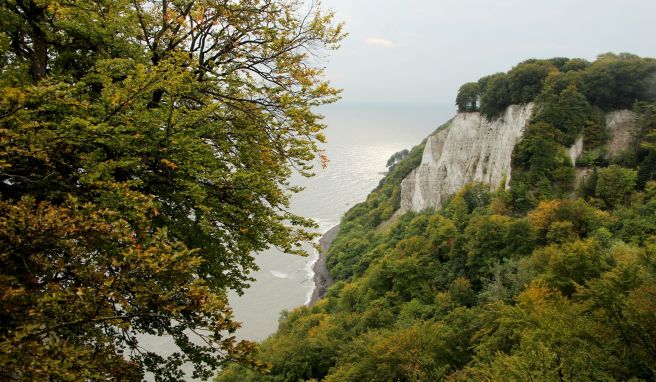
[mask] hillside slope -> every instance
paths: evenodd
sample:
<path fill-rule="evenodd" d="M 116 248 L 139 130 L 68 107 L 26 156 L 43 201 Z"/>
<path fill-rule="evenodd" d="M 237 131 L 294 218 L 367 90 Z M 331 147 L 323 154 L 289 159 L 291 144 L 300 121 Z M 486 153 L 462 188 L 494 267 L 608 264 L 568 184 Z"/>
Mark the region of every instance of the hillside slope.
<path fill-rule="evenodd" d="M 526 381 L 655 380 L 656 376 L 656 105 L 653 92 L 656 60 L 624 54 L 607 54 L 592 63 L 578 59 L 527 60 L 506 73 L 498 73 L 462 87 L 457 99 L 461 114 L 398 161 L 366 201 L 353 207 L 342 219 L 339 233 L 329 249 L 327 264 L 336 282 L 316 305 L 283 314 L 278 332 L 262 343 L 256 359 L 267 371 L 262 373 L 235 364 L 222 372 L 217 381 Z M 447 143 L 452 132 L 462 142 L 476 142 L 493 126 L 508 112 L 523 114 L 526 123 L 505 138 L 490 137 L 489 144 L 464 147 Z M 475 151 L 511 152 L 510 158 L 482 160 Z M 454 121 L 475 115 L 483 116 L 469 127 Z M 456 159 L 445 173 L 438 171 L 448 157 Z"/>

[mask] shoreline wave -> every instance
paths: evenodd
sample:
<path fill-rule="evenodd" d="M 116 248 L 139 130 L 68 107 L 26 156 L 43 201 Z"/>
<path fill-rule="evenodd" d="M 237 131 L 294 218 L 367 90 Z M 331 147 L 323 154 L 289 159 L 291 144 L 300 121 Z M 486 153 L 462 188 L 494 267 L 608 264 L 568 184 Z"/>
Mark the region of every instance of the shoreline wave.
<path fill-rule="evenodd" d="M 309 260 L 305 264 L 303 269 L 304 269 L 306 276 L 305 280 L 312 281 L 306 295 L 303 305 L 309 305 L 312 301 L 312 297 L 316 288 L 315 271 L 315 265 L 320 260 L 321 254 L 313 245 L 309 250 L 310 256 Z M 320 245 L 325 235 L 338 224 L 331 221 L 327 221 L 319 219 L 314 219 L 319 225 L 321 234 L 319 238 L 312 242 Z"/>
<path fill-rule="evenodd" d="M 313 248 L 313 252 L 317 252 L 316 260 L 308 263 L 311 263 L 310 273 L 313 283 L 313 287 L 308 294 L 308 296 L 304 305 L 311 306 L 324 296 L 328 288 L 334 282 L 326 266 L 326 260 L 325 256 L 330 245 L 335 238 L 339 230 L 339 223 L 324 232 L 318 242 L 320 248 L 320 252 Z"/>

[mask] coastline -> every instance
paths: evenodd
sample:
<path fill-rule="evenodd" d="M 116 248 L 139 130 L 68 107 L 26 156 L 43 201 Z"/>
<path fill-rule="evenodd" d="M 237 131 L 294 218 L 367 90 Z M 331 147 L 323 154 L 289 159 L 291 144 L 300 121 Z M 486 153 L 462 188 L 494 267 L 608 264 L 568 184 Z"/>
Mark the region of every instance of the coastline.
<path fill-rule="evenodd" d="M 326 264 L 326 255 L 330 245 L 337 235 L 340 226 L 339 224 L 326 231 L 320 239 L 319 242 L 320 247 L 319 256 L 313 267 L 314 274 L 313 279 L 315 286 L 310 299 L 307 305 L 311 307 L 319 300 L 324 297 L 328 289 L 333 283 L 333 279 L 328 270 Z"/>

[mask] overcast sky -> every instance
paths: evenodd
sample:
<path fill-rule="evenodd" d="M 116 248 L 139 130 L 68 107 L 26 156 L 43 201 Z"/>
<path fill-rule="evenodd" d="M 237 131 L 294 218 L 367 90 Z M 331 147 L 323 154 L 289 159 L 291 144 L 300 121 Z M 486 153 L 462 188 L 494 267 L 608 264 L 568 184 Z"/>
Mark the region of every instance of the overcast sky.
<path fill-rule="evenodd" d="M 457 90 L 461 84 L 495 72 L 506 71 L 519 62 L 529 58 L 545 58 L 559 56 L 584 58 L 592 60 L 602 52 L 628 52 L 644 56 L 656 57 L 656 0 L 357 0 L 323 0 L 323 7 L 335 11 L 337 20 L 345 21 L 348 35 L 340 50 L 331 53 L 326 63 L 328 76 L 334 85 L 344 89 L 342 102 L 366 102 L 453 103 Z"/>

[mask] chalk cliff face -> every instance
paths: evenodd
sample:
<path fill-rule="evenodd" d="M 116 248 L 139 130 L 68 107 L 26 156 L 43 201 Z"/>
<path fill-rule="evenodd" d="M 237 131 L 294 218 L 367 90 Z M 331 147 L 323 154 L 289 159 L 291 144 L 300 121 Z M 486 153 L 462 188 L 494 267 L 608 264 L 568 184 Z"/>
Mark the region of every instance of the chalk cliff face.
<path fill-rule="evenodd" d="M 458 113 L 448 126 L 428 137 L 424 150 L 421 164 L 408 175 L 401 183 L 401 198 L 399 214 L 410 210 L 419 211 L 429 208 L 441 208 L 448 198 L 469 182 L 483 182 L 489 184 L 491 189 L 497 188 L 505 177 L 505 187 L 509 184 L 511 173 L 511 158 L 514 147 L 522 137 L 525 128 L 531 118 L 534 107 L 533 103 L 524 105 L 512 105 L 507 108 L 502 116 L 490 122 L 478 112 Z M 607 154 L 610 159 L 617 157 L 622 151 L 627 150 L 633 141 L 635 133 L 634 114 L 627 110 L 619 110 L 606 114 L 606 122 L 609 139 L 607 147 Z M 580 136 L 568 151 L 572 164 L 576 163 L 584 149 L 584 137 Z"/>
<path fill-rule="evenodd" d="M 635 114 L 629 110 L 618 110 L 606 114 L 606 128 L 609 135 L 609 140 L 607 146 L 607 157 L 612 160 L 617 158 L 625 151 L 630 149 L 635 140 Z"/>
<path fill-rule="evenodd" d="M 506 175 L 506 185 L 510 178 L 511 157 L 514 146 L 520 139 L 533 111 L 533 104 L 509 106 L 501 117 L 489 121 L 478 112 L 458 113 L 448 126 L 432 135 L 427 140 L 420 166 L 414 170 L 402 181 L 400 213 L 410 210 L 419 211 L 428 208 L 440 208 L 447 199 L 466 184 L 475 181 L 485 182 L 495 189 Z"/>

